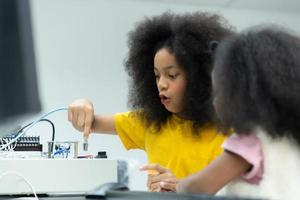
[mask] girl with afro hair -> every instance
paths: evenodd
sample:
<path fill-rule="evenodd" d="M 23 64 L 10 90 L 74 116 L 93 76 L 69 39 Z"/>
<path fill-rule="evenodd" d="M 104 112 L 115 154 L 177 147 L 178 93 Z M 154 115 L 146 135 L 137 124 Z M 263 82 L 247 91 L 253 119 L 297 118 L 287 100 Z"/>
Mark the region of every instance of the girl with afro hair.
<path fill-rule="evenodd" d="M 93 105 L 89 100 L 81 99 L 75 101 L 69 105 L 69 119 L 75 128 L 83 132 L 86 139 L 91 132 L 118 134 L 126 149 L 143 149 L 147 154 L 149 164 L 140 168 L 149 172 L 147 187 L 152 191 L 175 191 L 178 179 L 192 174 L 204 168 L 222 152 L 221 145 L 226 137 L 218 133 L 214 125 L 214 112 L 211 97 L 211 74 L 213 59 L 211 50 L 215 43 L 222 41 L 225 37 L 233 33 L 232 29 L 222 17 L 218 15 L 200 12 L 181 14 L 167 12 L 160 15 L 144 19 L 137 24 L 134 30 L 130 32 L 128 41 L 129 51 L 125 64 L 125 69 L 131 79 L 129 101 L 132 111 L 110 115 L 95 115 Z M 166 178 L 170 183 L 165 186 L 160 182 Z"/>
<path fill-rule="evenodd" d="M 206 168 L 200 172 L 181 181 L 178 185 L 178 191 L 213 194 L 225 185 L 231 183 L 220 193 L 232 196 L 242 196 L 271 199 L 299 199 L 300 193 L 299 187 L 300 183 L 300 136 L 299 132 L 300 128 L 300 38 L 293 35 L 280 28 L 257 27 L 229 38 L 220 45 L 217 49 L 213 73 L 214 103 L 217 114 L 225 130 L 233 128 L 236 134 L 232 135 L 223 145 L 225 151 Z"/>

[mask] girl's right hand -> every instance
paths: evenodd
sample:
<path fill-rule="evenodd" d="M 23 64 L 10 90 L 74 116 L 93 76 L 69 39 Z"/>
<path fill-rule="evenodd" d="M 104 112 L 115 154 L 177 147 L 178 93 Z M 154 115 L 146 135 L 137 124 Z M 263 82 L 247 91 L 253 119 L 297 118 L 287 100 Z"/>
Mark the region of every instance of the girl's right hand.
<path fill-rule="evenodd" d="M 84 138 L 87 139 L 92 130 L 93 123 L 95 118 L 93 105 L 89 100 L 85 99 L 78 99 L 71 103 L 68 108 L 68 119 L 76 129 L 84 133 Z"/>

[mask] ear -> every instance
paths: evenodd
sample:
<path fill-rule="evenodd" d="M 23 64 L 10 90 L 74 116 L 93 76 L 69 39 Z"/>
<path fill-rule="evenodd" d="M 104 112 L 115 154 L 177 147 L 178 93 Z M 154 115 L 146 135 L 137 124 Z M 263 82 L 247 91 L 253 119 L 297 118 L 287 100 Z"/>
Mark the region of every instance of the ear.
<path fill-rule="evenodd" d="M 209 51 L 210 53 L 214 53 L 216 49 L 219 44 L 219 42 L 217 41 L 211 41 L 209 44 Z"/>

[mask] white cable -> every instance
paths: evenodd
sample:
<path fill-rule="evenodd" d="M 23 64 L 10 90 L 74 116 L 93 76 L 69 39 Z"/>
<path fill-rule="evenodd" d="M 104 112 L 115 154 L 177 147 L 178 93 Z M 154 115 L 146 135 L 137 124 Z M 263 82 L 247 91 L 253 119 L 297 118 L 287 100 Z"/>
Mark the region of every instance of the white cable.
<path fill-rule="evenodd" d="M 5 144 L 7 144 L 9 143 L 8 139 L 4 139 L 6 138 L 2 139 L 4 140 Z M 10 145 L 7 145 L 7 148 L 6 146 L 7 149 L 4 149 L 8 151 L 10 150 Z"/>
<path fill-rule="evenodd" d="M 11 174 L 14 175 L 18 176 L 19 177 L 28 185 L 31 190 L 31 191 L 33 194 L 36 200 L 39 200 L 37 195 L 31 183 L 22 176 L 22 175 L 15 171 L 7 171 L 3 173 L 0 175 L 0 180 L 4 177 Z"/>
<path fill-rule="evenodd" d="M 4 140 L 2 137 L 1 140 L 0 139 L 1 142 L 1 146 L 0 144 L 1 148 L 4 144 L 5 146 Z"/>
<path fill-rule="evenodd" d="M 42 119 L 46 117 L 51 114 L 59 111 L 68 110 L 68 108 L 64 107 L 56 109 L 55 109 L 43 115 L 37 119 L 29 126 L 22 132 L 12 140 L 8 143 L 4 145 L 3 144 L 0 148 L 0 151 L 6 149 L 8 146 L 16 141 L 30 129 L 34 126 Z"/>
<path fill-rule="evenodd" d="M 11 144 L 10 142 L 8 138 L 5 138 L 3 139 L 5 143 L 6 144 L 10 143 L 11 145 L 9 145 L 8 144 L 7 149 L 4 150 L 8 151 L 12 151 L 13 149 L 12 143 Z"/>

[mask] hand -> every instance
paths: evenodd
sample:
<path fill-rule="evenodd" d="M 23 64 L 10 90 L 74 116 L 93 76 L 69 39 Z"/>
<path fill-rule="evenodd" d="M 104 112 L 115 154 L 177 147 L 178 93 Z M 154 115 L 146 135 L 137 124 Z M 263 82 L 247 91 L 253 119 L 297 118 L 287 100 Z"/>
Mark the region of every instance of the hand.
<path fill-rule="evenodd" d="M 92 131 L 92 127 L 94 120 L 94 111 L 93 104 L 88 100 L 84 99 L 80 99 L 71 103 L 68 108 L 68 119 L 73 125 L 76 129 L 84 133 L 84 138 L 87 139 L 89 135 Z"/>
<path fill-rule="evenodd" d="M 143 166 L 139 169 L 142 171 L 148 171 L 148 177 L 147 186 L 150 191 L 161 192 L 176 192 L 176 188 L 178 181 L 174 174 L 168 169 L 161 166 L 157 164 L 148 164 Z"/>

